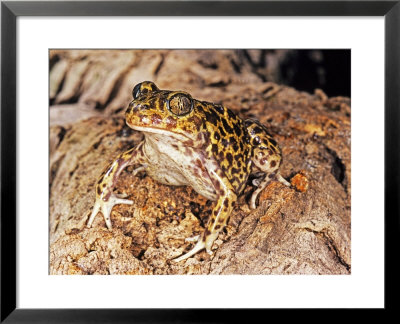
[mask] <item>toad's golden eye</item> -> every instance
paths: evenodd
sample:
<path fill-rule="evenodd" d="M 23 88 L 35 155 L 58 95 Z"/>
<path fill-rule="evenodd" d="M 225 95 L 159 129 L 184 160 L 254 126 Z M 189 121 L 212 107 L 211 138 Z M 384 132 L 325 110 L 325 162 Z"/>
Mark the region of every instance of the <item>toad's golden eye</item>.
<path fill-rule="evenodd" d="M 154 91 L 159 90 L 158 88 L 153 82 L 149 81 L 145 81 L 140 83 L 139 83 L 133 88 L 132 95 L 134 99 L 136 99 L 142 94 L 143 94 Z"/>
<path fill-rule="evenodd" d="M 167 102 L 168 108 L 172 113 L 178 116 L 182 116 L 187 114 L 191 112 L 193 108 L 193 101 L 191 97 L 189 95 L 181 93 L 177 93 L 172 96 Z"/>

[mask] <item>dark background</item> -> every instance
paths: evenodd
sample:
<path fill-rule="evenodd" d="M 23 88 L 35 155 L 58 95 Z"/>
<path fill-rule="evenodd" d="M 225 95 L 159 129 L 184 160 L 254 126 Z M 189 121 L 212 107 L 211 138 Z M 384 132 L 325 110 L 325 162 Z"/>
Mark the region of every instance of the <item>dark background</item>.
<path fill-rule="evenodd" d="M 312 93 L 315 88 L 322 88 L 328 96 L 344 96 L 351 97 L 351 50 L 298 50 L 289 53 L 286 60 L 282 63 L 281 67 L 282 83 L 292 86 L 297 89 L 306 91 Z"/>
<path fill-rule="evenodd" d="M 238 50 L 251 64 L 255 73 L 264 81 L 271 81 L 280 84 L 284 84 L 295 88 L 298 90 L 313 93 L 316 88 L 322 89 L 329 97 L 336 96 L 344 96 L 351 97 L 351 50 L 321 50 L 317 49 L 307 50 L 301 50 L 279 49 L 274 50 L 266 49 L 260 50 Z"/>

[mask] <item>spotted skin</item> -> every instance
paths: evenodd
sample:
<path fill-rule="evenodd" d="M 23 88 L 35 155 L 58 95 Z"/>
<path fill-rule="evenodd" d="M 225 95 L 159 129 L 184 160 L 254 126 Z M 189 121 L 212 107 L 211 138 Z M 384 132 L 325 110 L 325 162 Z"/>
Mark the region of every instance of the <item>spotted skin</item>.
<path fill-rule="evenodd" d="M 277 143 L 269 133 L 265 126 L 261 125 L 257 120 L 249 119 L 245 121 L 247 129 L 251 139 L 250 142 L 253 149 L 252 152 L 252 173 L 256 173 L 260 172 L 265 173 L 264 178 L 259 182 L 256 190 L 254 191 L 250 200 L 250 207 L 254 210 L 256 207 L 256 200 L 259 194 L 268 184 L 271 180 L 276 179 L 287 186 L 291 186 L 280 174 L 279 169 L 282 159 L 282 154 L 280 148 Z"/>
<path fill-rule="evenodd" d="M 263 176 L 251 197 L 250 206 L 256 209 L 256 200 L 259 194 L 271 180 L 278 180 L 289 187 L 289 183 L 280 175 L 281 152 L 277 143 L 267 131 L 265 127 L 255 120 L 243 120 L 224 106 L 194 99 L 187 92 L 161 90 L 152 82 L 146 81 L 136 85 L 133 90 L 133 99 L 129 105 L 125 115 L 128 126 L 143 133 L 145 139 L 134 148 L 119 155 L 116 159 L 101 175 L 96 185 L 96 201 L 87 225 L 90 228 L 96 215 L 101 210 L 108 229 L 112 228 L 110 217 L 112 207 L 116 204 L 133 204 L 131 201 L 115 195 L 113 191 L 120 172 L 129 165 L 136 165 L 135 173 L 144 169 L 148 175 L 160 183 L 177 186 L 189 185 L 206 198 L 216 202 L 204 232 L 197 238 L 195 246 L 187 253 L 173 260 L 178 262 L 188 258 L 205 248 L 207 252 L 211 254 L 212 245 L 220 232 L 226 225 L 238 196 L 243 192 L 250 174 L 262 174 Z"/>

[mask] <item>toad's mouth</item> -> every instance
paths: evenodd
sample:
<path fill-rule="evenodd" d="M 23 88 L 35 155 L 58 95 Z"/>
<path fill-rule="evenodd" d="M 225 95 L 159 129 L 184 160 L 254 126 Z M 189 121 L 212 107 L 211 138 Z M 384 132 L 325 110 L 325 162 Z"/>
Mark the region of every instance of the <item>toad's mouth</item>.
<path fill-rule="evenodd" d="M 145 135 L 148 134 L 150 135 L 153 134 L 163 135 L 168 137 L 171 138 L 171 137 L 177 139 L 177 140 L 186 142 L 187 141 L 191 141 L 193 140 L 186 135 L 181 134 L 168 130 L 162 128 L 158 128 L 153 126 L 147 126 L 129 125 L 129 127 L 133 129 L 144 133 Z"/>

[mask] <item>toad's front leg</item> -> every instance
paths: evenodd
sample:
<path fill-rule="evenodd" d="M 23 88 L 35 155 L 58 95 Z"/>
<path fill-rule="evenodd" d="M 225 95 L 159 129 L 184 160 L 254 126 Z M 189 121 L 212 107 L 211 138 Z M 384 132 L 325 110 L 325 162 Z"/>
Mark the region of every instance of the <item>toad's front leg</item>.
<path fill-rule="evenodd" d="M 212 251 L 211 249 L 214 242 L 218 236 L 221 230 L 225 227 L 231 213 L 233 209 L 233 206 L 237 198 L 237 197 L 233 190 L 228 183 L 224 183 L 219 177 L 217 181 L 220 181 L 220 195 L 210 217 L 205 230 L 199 237 L 196 244 L 192 250 L 185 254 L 172 261 L 179 262 L 188 258 L 205 248 L 207 252 L 211 255 Z"/>
<path fill-rule="evenodd" d="M 105 220 L 107 226 L 110 230 L 112 227 L 110 216 L 113 206 L 117 204 L 132 204 L 133 202 L 113 193 L 113 190 L 121 171 L 129 165 L 139 164 L 142 165 L 133 171 L 136 173 L 144 168 L 145 160 L 142 150 L 143 143 L 140 143 L 139 145 L 119 155 L 110 166 L 105 169 L 98 181 L 96 185 L 96 201 L 89 219 L 87 225 L 90 228 L 98 212 L 101 211 Z"/>

